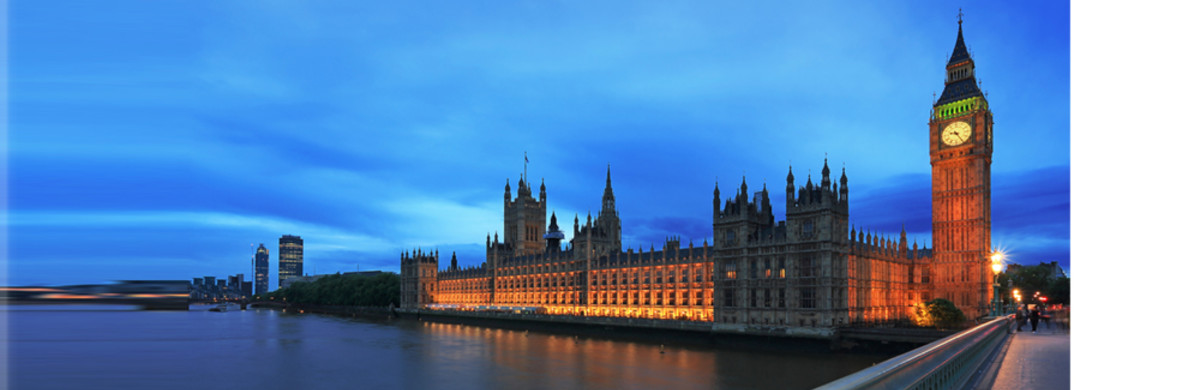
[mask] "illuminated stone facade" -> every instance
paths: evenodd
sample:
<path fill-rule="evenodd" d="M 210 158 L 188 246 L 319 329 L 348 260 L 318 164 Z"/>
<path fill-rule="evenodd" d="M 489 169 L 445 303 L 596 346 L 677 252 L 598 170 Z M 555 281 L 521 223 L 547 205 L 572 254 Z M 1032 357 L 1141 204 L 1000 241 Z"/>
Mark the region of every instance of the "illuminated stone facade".
<path fill-rule="evenodd" d="M 944 91 L 934 106 L 929 123 L 930 161 L 932 169 L 932 212 L 934 255 L 932 264 L 926 268 L 934 288 L 928 290 L 934 297 L 949 299 L 970 317 L 986 313 L 992 292 L 988 257 L 991 251 L 991 203 L 992 115 L 985 95 L 978 87 L 975 77 L 975 65 L 965 44 L 960 21 L 956 44 L 947 64 Z"/>
<path fill-rule="evenodd" d="M 790 168 L 787 177 L 785 221 L 776 222 L 766 187 L 751 196 L 744 180 L 734 197 L 721 201 L 719 187 L 715 189 L 713 201 L 715 328 L 732 330 L 752 328 L 767 329 L 804 327 L 819 328 L 888 322 L 907 318 L 918 296 L 918 282 L 913 280 L 914 265 L 928 261 L 931 251 L 908 246 L 905 231 L 897 241 L 849 229 L 849 192 L 848 179 L 844 170 L 837 184 L 832 183 L 827 162 L 819 185 L 814 185 L 810 177 L 804 186 L 797 188 Z"/>
<path fill-rule="evenodd" d="M 679 239 L 669 239 L 661 250 L 620 251 L 621 224 L 609 173 L 600 213 L 594 221 L 590 214 L 582 227 L 576 217 L 571 243 L 564 249 L 560 240 L 565 236 L 559 229 L 556 215 L 551 215 L 549 228 L 545 227 L 546 191 L 543 182 L 537 199 L 533 198 L 531 189 L 524 179 L 519 180 L 515 198 L 510 186 L 506 184 L 504 201 L 506 241 L 501 242 L 498 234 L 486 237 L 487 261 L 479 267 L 459 268 L 454 254 L 449 269 L 436 273 L 436 256 L 405 255 L 402 259 L 402 275 L 414 275 L 404 279 L 402 301 L 406 307 L 424 307 L 429 304 L 453 305 L 466 310 L 478 310 L 484 307 L 536 307 L 539 312 L 555 314 L 681 319 L 708 321 L 712 318 L 712 285 L 711 248 L 706 245 L 681 247 Z"/>
<path fill-rule="evenodd" d="M 991 114 L 974 78 L 974 65 L 963 43 L 960 21 L 958 40 L 946 72 L 945 91 L 931 112 L 929 128 L 933 191 L 933 249 L 909 244 L 904 230 L 898 238 L 883 237 L 849 226 L 849 181 L 844 168 L 835 184 L 826 160 L 817 185 L 810 178 L 799 188 L 789 167 L 786 179 L 785 220 L 776 222 L 766 186 L 752 195 L 744 179 L 733 197 L 721 201 L 719 184 L 713 193 L 713 244 L 681 246 L 679 239 L 669 239 L 661 249 L 636 250 L 621 248 L 621 225 L 609 172 L 597 219 L 589 215 L 582 227 L 576 215 L 571 242 L 565 249 L 555 214 L 546 228 L 546 188 L 544 182 L 536 199 L 526 178 L 519 179 L 516 198 L 506 182 L 504 198 L 504 242 L 498 234 L 486 237 L 487 260 L 482 266 L 460 269 L 454 257 L 450 269 L 437 273 L 437 261 L 417 254 L 402 259 L 403 274 L 412 275 L 405 281 L 405 306 L 473 310 L 530 310 L 551 314 L 697 320 L 713 322 L 714 330 L 802 333 L 842 326 L 869 325 L 908 319 L 916 303 L 936 298 L 949 298 L 971 319 L 985 313 L 989 296 L 986 254 L 990 252 L 990 210 Z M 946 132 L 951 124 L 962 121 L 977 130 L 972 134 Z"/>

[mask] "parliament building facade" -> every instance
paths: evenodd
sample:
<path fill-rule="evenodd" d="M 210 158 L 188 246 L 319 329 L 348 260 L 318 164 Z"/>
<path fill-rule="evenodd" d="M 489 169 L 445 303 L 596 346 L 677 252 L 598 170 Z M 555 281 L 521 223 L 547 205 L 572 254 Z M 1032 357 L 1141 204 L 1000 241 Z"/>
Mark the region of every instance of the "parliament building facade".
<path fill-rule="evenodd" d="M 874 324 L 910 318 L 915 304 L 937 298 L 949 299 L 970 318 L 986 315 L 991 293 L 987 256 L 991 253 L 991 195 L 992 114 L 974 76 L 974 65 L 963 39 L 960 19 L 956 45 L 946 66 L 945 88 L 931 111 L 928 132 L 932 182 L 932 248 L 909 243 L 903 230 L 898 238 L 872 235 L 849 227 L 850 192 L 845 168 L 835 180 L 826 161 L 818 182 L 796 183 L 789 166 L 783 220 L 776 222 L 766 186 L 752 195 L 744 180 L 733 196 L 722 200 L 719 186 L 713 191 L 713 242 L 683 245 L 678 238 L 669 238 L 660 248 L 647 251 L 622 248 L 621 225 L 609 171 L 597 218 L 574 219 L 572 239 L 564 249 L 556 215 L 551 214 L 547 225 L 547 201 L 544 181 L 535 199 L 528 178 L 518 180 L 515 197 L 509 184 L 505 185 L 503 242 L 498 233 L 486 237 L 487 262 L 477 267 L 460 268 L 453 254 L 448 268 L 439 271 L 438 254 L 415 251 L 401 256 L 402 307 L 471 310 L 511 309 L 563 315 L 671 319 L 712 322 L 714 329 L 764 328 L 798 330 Z"/>

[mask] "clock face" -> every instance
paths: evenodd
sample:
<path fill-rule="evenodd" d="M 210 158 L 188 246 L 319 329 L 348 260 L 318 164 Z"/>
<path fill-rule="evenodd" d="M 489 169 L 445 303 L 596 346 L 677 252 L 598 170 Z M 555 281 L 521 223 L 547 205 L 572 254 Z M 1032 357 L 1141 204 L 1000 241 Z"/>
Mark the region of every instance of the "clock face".
<path fill-rule="evenodd" d="M 962 144 L 970 139 L 972 131 L 971 127 L 968 123 L 961 121 L 957 121 L 950 124 L 944 128 L 941 134 L 941 138 L 943 143 L 949 146 L 956 146 Z"/>

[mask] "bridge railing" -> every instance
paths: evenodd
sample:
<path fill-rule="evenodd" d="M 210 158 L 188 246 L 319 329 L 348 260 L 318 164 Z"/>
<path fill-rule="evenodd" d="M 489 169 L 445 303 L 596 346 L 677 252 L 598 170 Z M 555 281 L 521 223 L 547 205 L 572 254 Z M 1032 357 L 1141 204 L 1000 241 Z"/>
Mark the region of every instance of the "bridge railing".
<path fill-rule="evenodd" d="M 1012 315 L 1000 317 L 939 340 L 822 386 L 817 390 L 846 389 L 915 389 L 919 390 L 956 389 L 963 387 L 987 358 L 1008 336 Z"/>

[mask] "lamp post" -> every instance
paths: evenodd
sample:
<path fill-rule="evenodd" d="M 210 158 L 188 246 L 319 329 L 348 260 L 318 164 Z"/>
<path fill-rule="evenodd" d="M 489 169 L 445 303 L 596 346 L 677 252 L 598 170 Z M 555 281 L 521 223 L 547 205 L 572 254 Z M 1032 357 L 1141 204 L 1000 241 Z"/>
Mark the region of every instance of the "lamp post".
<path fill-rule="evenodd" d="M 992 253 L 991 258 L 991 266 L 993 273 L 993 283 L 994 291 L 993 295 L 992 316 L 994 317 L 999 316 L 1001 311 L 1000 307 L 998 275 L 1003 270 L 1003 253 L 998 251 Z"/>

